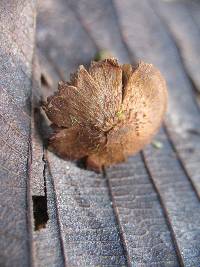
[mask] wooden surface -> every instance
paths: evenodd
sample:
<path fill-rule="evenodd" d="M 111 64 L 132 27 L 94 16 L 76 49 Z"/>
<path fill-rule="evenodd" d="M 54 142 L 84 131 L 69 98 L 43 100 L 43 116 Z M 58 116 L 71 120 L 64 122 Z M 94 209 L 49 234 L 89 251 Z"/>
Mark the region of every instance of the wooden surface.
<path fill-rule="evenodd" d="M 38 1 L 36 21 L 36 4 L 34 0 L 11 1 L 1 0 L 0 5 L 0 107 L 1 132 L 0 173 L 1 180 L 0 193 L 0 266 L 16 267 L 31 266 L 35 267 L 90 266 L 176 267 L 180 266 L 193 267 L 200 267 L 200 96 L 200 5 L 200 1 L 128 0 L 54 0 Z M 169 106 L 165 121 L 155 140 L 161 142 L 162 147 L 157 149 L 151 143 L 140 153 L 129 158 L 127 162 L 108 168 L 104 174 L 97 174 L 83 169 L 74 162 L 62 160 L 45 148 L 46 128 L 39 107 L 39 101 L 56 90 L 58 81 L 62 79 L 66 81 L 79 64 L 88 64 L 99 49 L 107 49 L 123 63 L 133 63 L 141 59 L 157 66 L 166 78 L 169 90 Z M 43 214 L 38 217 L 38 207 L 35 199 L 39 199 Z M 37 225 L 37 218 L 43 221 Z"/>
<path fill-rule="evenodd" d="M 28 229 L 28 204 L 27 199 L 28 185 L 28 172 L 27 163 L 30 159 L 29 147 L 30 133 L 30 100 L 32 85 L 32 60 L 34 47 L 35 21 L 35 2 L 27 0 L 20 1 L 17 5 L 12 1 L 1 0 L 0 3 L 0 100 L 0 133 L 0 144 L 1 148 L 0 153 L 0 176 L 1 180 L 0 185 L 0 266 L 28 266 L 30 261 L 30 233 Z"/>

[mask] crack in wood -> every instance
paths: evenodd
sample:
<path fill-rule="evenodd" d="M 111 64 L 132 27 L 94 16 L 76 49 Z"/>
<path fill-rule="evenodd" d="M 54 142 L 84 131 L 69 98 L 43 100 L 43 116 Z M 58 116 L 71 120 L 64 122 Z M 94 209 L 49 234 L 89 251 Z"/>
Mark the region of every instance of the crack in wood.
<path fill-rule="evenodd" d="M 176 249 L 175 251 L 177 255 L 178 261 L 179 259 L 180 266 L 184 266 L 184 263 L 182 257 L 181 252 L 178 245 L 177 241 L 176 236 L 173 229 L 170 217 L 168 213 L 161 195 L 159 190 L 153 178 L 153 176 L 151 171 L 148 165 L 144 152 L 142 150 L 141 155 L 142 159 L 144 163 L 144 166 L 148 174 L 149 178 L 150 179 L 159 199 L 159 201 L 163 211 L 163 215 L 165 216 L 168 227 L 170 231 L 170 234 Z"/>
<path fill-rule="evenodd" d="M 119 213 L 117 209 L 117 205 L 116 205 L 112 190 L 112 185 L 111 187 L 110 181 L 107 175 L 106 170 L 103 166 L 103 176 L 107 182 L 108 190 L 110 197 L 112 205 L 114 215 L 116 220 L 116 224 L 118 225 L 119 229 L 119 236 L 121 241 L 122 247 L 124 251 L 124 254 L 126 258 L 126 263 L 128 267 L 130 267 L 132 266 L 131 261 L 130 255 L 129 255 L 128 251 L 125 237 L 123 228 L 120 221 L 119 217 Z"/>
<path fill-rule="evenodd" d="M 32 195 L 33 207 L 34 226 L 35 231 L 39 230 L 46 227 L 46 225 L 49 219 L 47 203 L 47 198 L 46 179 L 46 171 L 47 163 L 44 154 L 42 159 L 44 163 L 43 175 L 44 181 L 44 196 L 42 196 Z"/>
<path fill-rule="evenodd" d="M 198 199 L 200 199 L 200 196 L 198 191 L 192 179 L 191 178 L 190 174 L 188 172 L 187 167 L 186 167 L 184 162 L 181 158 L 181 156 L 180 156 L 175 144 L 173 140 L 169 130 L 167 129 L 169 128 L 166 122 L 165 122 L 163 126 L 163 129 L 167 137 L 172 149 L 173 150 L 182 169 L 189 181 Z M 190 152 L 192 153 L 193 151 L 191 150 Z"/>
<path fill-rule="evenodd" d="M 58 230 L 60 238 L 60 243 L 62 256 L 63 262 L 65 267 L 67 267 L 67 258 L 65 253 L 64 244 L 64 238 L 62 233 L 61 226 L 60 216 L 58 208 L 58 198 L 57 193 L 55 187 L 55 182 L 52 173 L 49 160 L 48 158 L 47 151 L 44 146 L 43 158 L 44 157 L 46 165 L 46 169 L 44 170 L 48 170 L 49 175 L 51 178 L 51 180 L 52 188 L 55 193 L 54 198 L 55 198 L 54 201 L 56 210 L 55 211 L 56 217 L 58 228 Z"/>

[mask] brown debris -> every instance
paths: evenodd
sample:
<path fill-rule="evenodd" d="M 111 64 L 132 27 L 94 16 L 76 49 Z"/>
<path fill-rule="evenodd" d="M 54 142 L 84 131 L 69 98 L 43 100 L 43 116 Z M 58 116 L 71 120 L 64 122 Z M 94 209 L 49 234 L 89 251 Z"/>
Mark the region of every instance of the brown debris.
<path fill-rule="evenodd" d="M 130 155 L 137 152 L 150 142 L 160 126 L 167 106 L 167 92 L 165 80 L 157 69 L 153 65 L 140 62 L 134 69 L 130 64 L 119 65 L 116 59 L 112 58 L 97 62 L 92 62 L 88 71 L 81 65 L 76 73 L 71 76 L 71 82 L 60 82 L 58 86 L 58 90 L 53 96 L 49 97 L 43 107 L 48 117 L 53 124 L 57 126 L 55 133 L 50 140 L 50 147 L 60 156 L 70 159 L 74 159 L 87 158 L 87 166 L 97 171 L 101 170 L 102 166 L 108 166 L 114 163 L 123 161 Z"/>

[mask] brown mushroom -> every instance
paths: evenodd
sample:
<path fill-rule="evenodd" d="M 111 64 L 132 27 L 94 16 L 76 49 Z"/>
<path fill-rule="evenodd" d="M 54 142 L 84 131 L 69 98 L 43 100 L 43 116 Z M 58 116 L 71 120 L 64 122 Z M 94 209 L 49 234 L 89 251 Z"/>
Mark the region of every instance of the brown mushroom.
<path fill-rule="evenodd" d="M 79 67 L 76 73 L 71 76 L 70 82 L 60 82 L 58 86 L 58 90 L 53 96 L 49 97 L 43 107 L 49 119 L 57 128 L 54 134 L 49 140 L 51 148 L 60 156 L 70 159 L 79 159 L 85 157 L 88 167 L 97 171 L 106 166 L 125 160 L 128 156 L 137 152 L 150 142 L 160 126 L 167 106 L 167 94 L 166 83 L 160 72 L 153 65 L 140 62 L 135 68 L 128 64 L 119 65 L 116 59 L 113 58 L 91 63 L 88 71 L 82 66 Z"/>

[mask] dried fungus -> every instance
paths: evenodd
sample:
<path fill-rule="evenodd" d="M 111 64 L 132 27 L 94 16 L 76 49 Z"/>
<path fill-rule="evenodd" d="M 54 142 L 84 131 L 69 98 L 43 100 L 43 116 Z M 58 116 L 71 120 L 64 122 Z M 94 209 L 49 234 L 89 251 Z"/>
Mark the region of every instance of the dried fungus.
<path fill-rule="evenodd" d="M 88 168 L 98 171 L 104 166 L 108 166 L 125 160 L 128 156 L 137 152 L 149 143 L 161 125 L 167 105 L 167 90 L 165 81 L 161 74 L 153 65 L 140 62 L 137 66 L 133 67 L 129 64 L 119 65 L 117 60 L 113 58 L 104 60 L 97 62 L 92 62 L 88 71 L 81 65 L 75 74 L 71 75 L 70 82 L 63 81 L 59 83 L 57 92 L 52 96 L 48 97 L 43 107 L 49 119 L 52 123 L 55 132 L 49 141 L 50 146 L 59 156 L 69 159 L 75 159 L 86 158 L 86 163 Z"/>

